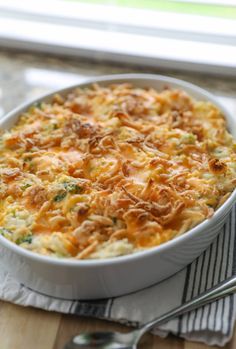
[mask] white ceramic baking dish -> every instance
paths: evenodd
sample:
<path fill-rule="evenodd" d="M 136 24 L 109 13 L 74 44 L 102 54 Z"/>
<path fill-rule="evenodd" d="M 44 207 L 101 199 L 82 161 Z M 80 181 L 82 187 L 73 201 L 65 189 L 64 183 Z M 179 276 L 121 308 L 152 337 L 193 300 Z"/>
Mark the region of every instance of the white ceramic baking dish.
<path fill-rule="evenodd" d="M 80 260 L 58 259 L 44 256 L 30 252 L 14 244 L 0 235 L 0 267 L 5 269 L 24 285 L 41 293 L 65 299 L 91 299 L 113 297 L 135 291 L 144 288 L 160 281 L 172 275 L 191 262 L 205 250 L 218 234 L 236 200 L 236 191 L 234 191 L 227 201 L 216 211 L 212 218 L 206 220 L 186 233 L 157 247 L 141 252 L 130 255 L 104 260 Z M 94 82 L 98 82 L 103 85 L 120 82 L 130 82 L 137 86 L 144 87 L 150 86 L 159 89 L 167 85 L 171 87 L 183 89 L 196 99 L 207 100 L 211 101 L 221 109 L 227 119 L 229 131 L 236 137 L 236 120 L 218 101 L 213 95 L 198 87 L 186 82 L 168 77 L 156 75 L 130 74 L 100 77 L 81 84 L 78 86 L 87 86 Z M 19 115 L 34 103 L 50 99 L 55 92 L 29 103 L 25 104 L 14 110 L 1 120 L 0 127 L 4 129 L 10 128 L 17 120 Z M 77 86 L 73 86 L 56 92 L 65 94 Z"/>

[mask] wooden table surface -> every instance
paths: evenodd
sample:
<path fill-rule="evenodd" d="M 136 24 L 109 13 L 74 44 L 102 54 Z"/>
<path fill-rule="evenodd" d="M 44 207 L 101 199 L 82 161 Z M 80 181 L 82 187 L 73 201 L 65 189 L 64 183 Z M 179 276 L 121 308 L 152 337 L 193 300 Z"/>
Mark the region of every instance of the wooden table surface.
<path fill-rule="evenodd" d="M 4 302 L 0 302 L 0 349 L 63 349 L 65 344 L 71 337 L 84 331 L 105 330 L 116 330 L 124 332 L 128 330 L 126 327 L 112 323 L 106 321 L 61 314 L 52 312 L 48 312 L 32 308 L 27 308 Z M 218 347 L 210 347 L 206 345 L 198 343 L 186 341 L 173 336 L 164 339 L 148 334 L 143 337 L 138 349 L 145 349 L 215 349 Z M 231 341 L 224 347 L 227 349 L 236 349 L 236 330 Z"/>

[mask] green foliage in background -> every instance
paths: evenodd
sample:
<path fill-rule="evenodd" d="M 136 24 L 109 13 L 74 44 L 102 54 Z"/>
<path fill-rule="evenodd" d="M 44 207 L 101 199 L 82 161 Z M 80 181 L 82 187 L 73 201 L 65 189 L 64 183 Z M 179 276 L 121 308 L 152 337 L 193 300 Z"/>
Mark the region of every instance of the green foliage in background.
<path fill-rule="evenodd" d="M 157 0 L 86 0 L 88 1 L 82 0 L 68 0 L 71 1 L 78 1 L 88 3 L 104 4 L 121 6 L 141 8 L 172 12 L 194 14 L 207 16 L 211 16 L 235 19 L 236 17 L 236 6 L 232 6 L 216 5 L 197 3 L 197 0 L 196 3 L 187 3 L 179 1 Z"/>

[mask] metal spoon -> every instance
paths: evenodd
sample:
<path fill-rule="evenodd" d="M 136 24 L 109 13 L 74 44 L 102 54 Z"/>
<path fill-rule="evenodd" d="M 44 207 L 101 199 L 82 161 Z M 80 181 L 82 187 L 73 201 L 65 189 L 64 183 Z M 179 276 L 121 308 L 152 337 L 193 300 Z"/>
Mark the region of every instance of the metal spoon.
<path fill-rule="evenodd" d="M 96 332 L 84 333 L 74 337 L 69 343 L 67 343 L 64 349 L 133 349 L 137 349 L 137 344 L 142 336 L 156 325 L 160 325 L 178 316 L 214 301 L 220 298 L 235 292 L 236 290 L 236 276 L 233 276 L 189 301 L 184 304 L 179 306 L 163 315 L 149 322 L 138 329 L 125 334 L 117 332 Z"/>

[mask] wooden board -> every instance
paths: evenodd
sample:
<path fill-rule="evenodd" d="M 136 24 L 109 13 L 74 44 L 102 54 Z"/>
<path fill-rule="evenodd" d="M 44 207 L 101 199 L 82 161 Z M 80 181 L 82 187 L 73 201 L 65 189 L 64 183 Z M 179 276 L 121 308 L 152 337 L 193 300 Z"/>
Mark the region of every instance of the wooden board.
<path fill-rule="evenodd" d="M 105 321 L 88 318 L 84 318 L 71 315 L 67 315 L 35 309 L 36 308 L 27 308 L 0 301 L 0 349 L 63 349 L 65 344 L 71 337 L 84 331 L 107 330 L 116 330 L 125 332 L 129 330 L 127 327 Z M 143 337 L 138 349 L 217 349 L 217 347 L 210 347 L 204 344 L 189 342 L 173 336 L 164 339 L 148 334 Z M 233 339 L 225 348 L 230 349 L 236 348 L 236 334 Z"/>

